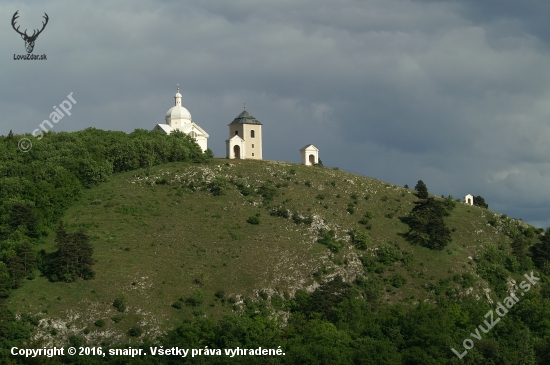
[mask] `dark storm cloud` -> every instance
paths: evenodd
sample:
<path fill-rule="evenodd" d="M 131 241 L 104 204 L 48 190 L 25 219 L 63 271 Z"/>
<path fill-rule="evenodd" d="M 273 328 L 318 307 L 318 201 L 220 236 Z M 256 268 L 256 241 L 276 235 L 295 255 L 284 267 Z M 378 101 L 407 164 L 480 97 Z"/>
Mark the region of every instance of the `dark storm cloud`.
<path fill-rule="evenodd" d="M 550 225 L 550 193 L 544 188 L 550 184 L 546 161 L 549 154 L 550 68 L 545 18 L 549 10 L 545 2 L 487 1 L 313 0 L 291 1 L 138 1 L 79 3 L 65 1 L 3 2 L 0 9 L 6 20 L 18 9 L 30 28 L 47 11 L 51 22 L 37 41 L 35 53 L 49 54 L 46 63 L 11 61 L 12 53 L 24 53 L 23 42 L 5 20 L 0 38 L 2 44 L 0 106 L 3 113 L 2 134 L 31 132 L 72 91 L 77 101 L 73 115 L 55 126 L 55 131 L 76 130 L 91 127 L 129 131 L 162 123 L 167 109 L 172 106 L 176 82 L 181 84 L 183 102 L 199 125 L 210 134 L 209 145 L 219 157 L 224 155 L 227 126 L 247 102 L 248 110 L 264 124 L 264 156 L 269 159 L 299 162 L 298 149 L 311 142 L 320 148 L 323 162 L 401 185 L 423 179 L 432 193 L 460 196 L 470 193 L 484 196 L 490 207 L 541 225 Z"/>
<path fill-rule="evenodd" d="M 509 37 L 513 37 L 518 33 L 526 33 L 531 34 L 544 41 L 546 46 L 550 46 L 550 26 L 548 21 L 550 14 L 550 3 L 544 0 L 528 0 L 524 1 L 506 0 L 485 0 L 481 1 L 473 0 L 415 0 L 419 3 L 437 3 L 454 4 L 458 13 L 464 18 L 469 20 L 476 25 L 485 27 L 490 30 L 491 38 L 495 41 L 494 45 L 498 45 L 498 39 Z"/>

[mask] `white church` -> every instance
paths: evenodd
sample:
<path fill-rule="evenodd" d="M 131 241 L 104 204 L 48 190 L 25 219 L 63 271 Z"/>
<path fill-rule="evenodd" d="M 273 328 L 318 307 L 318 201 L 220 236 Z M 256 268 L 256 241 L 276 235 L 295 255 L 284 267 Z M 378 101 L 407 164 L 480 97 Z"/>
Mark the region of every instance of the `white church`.
<path fill-rule="evenodd" d="M 157 124 L 154 128 L 155 130 L 159 130 L 168 135 L 173 131 L 178 130 L 194 138 L 204 153 L 207 148 L 207 140 L 210 136 L 203 129 L 193 122 L 190 112 L 186 108 L 181 105 L 181 100 L 182 96 L 179 92 L 179 86 L 174 97 L 175 99 L 175 105 L 167 111 L 165 118 L 166 124 Z"/>
<path fill-rule="evenodd" d="M 229 139 L 226 140 L 226 158 L 231 159 L 253 159 L 262 160 L 262 124 L 246 110 L 246 104 L 243 111 L 229 124 Z M 181 100 L 182 96 L 178 85 L 177 92 L 174 97 L 175 101 L 175 105 L 166 112 L 165 119 L 166 124 L 156 124 L 153 130 L 158 130 L 168 135 L 177 130 L 182 132 L 194 138 L 204 153 L 208 147 L 207 141 L 210 136 L 202 128 L 192 121 L 191 113 L 181 105 Z M 309 166 L 313 166 L 319 162 L 318 156 L 319 152 L 318 148 L 310 144 L 300 150 L 302 164 Z"/>

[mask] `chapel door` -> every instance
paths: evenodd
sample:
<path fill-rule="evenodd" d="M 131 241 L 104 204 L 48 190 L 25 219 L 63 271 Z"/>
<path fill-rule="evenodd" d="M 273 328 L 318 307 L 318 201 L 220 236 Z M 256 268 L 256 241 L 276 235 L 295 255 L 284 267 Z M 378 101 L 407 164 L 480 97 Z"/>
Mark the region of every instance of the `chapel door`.
<path fill-rule="evenodd" d="M 234 148 L 234 157 L 235 159 L 239 159 L 241 158 L 240 153 L 240 147 L 237 145 L 235 145 Z"/>
<path fill-rule="evenodd" d="M 311 165 L 315 165 L 315 156 L 312 154 L 310 154 L 309 157 L 309 161 Z"/>

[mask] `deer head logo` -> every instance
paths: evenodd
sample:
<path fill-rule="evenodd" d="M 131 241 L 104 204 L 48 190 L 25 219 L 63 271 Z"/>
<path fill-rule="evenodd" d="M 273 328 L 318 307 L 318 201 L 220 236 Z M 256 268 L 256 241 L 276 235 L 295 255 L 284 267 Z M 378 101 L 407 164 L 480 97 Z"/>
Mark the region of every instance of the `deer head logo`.
<path fill-rule="evenodd" d="M 25 46 L 28 54 L 32 53 L 36 40 L 38 36 L 44 29 L 47 24 L 49 19 L 47 14 L 45 12 L 45 22 L 41 22 L 43 23 L 42 29 L 38 30 L 34 30 L 33 34 L 31 36 L 27 35 L 27 30 L 23 33 L 19 31 L 19 25 L 16 29 L 16 23 L 15 25 L 16 20 L 19 16 L 18 15 L 18 11 L 16 11 L 12 18 L 12 26 L 17 33 L 21 35 L 22 38 L 25 42 Z"/>

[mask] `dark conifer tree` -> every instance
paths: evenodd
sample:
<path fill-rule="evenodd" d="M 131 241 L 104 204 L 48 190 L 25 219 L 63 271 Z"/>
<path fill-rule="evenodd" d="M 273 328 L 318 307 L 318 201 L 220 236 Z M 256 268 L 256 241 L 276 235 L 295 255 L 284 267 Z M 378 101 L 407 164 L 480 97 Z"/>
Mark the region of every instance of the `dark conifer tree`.
<path fill-rule="evenodd" d="M 90 237 L 81 229 L 77 232 L 72 234 L 73 241 L 76 249 L 76 269 L 75 273 L 81 278 L 85 279 L 89 279 L 93 277 L 94 273 L 92 270 L 92 266 L 94 263 L 92 256 L 93 256 L 93 248 L 90 242 Z"/>
<path fill-rule="evenodd" d="M 428 191 L 427 187 L 423 181 L 421 180 L 419 180 L 416 185 L 415 188 L 415 189 L 417 192 L 416 196 L 420 199 L 427 199 L 428 197 Z"/>
<path fill-rule="evenodd" d="M 479 206 L 479 207 L 488 209 L 488 205 L 485 201 L 483 197 L 479 196 L 475 196 L 473 199 L 473 203 L 475 206 Z"/>
<path fill-rule="evenodd" d="M 24 268 L 24 276 L 28 276 L 31 271 L 36 267 L 36 256 L 34 251 L 32 247 L 29 242 L 24 242 L 18 249 L 17 255 L 21 260 L 22 264 Z"/>
<path fill-rule="evenodd" d="M 411 212 L 407 221 L 409 228 L 407 236 L 411 242 L 433 249 L 441 250 L 451 242 L 451 233 L 444 221 L 445 209 L 442 203 L 432 198 L 428 198 L 425 200 L 415 202 L 415 206 Z"/>
<path fill-rule="evenodd" d="M 12 288 L 18 288 L 20 284 L 20 279 L 25 275 L 24 267 L 21 258 L 16 255 L 13 255 L 8 258 L 7 266 L 12 280 Z"/>
<path fill-rule="evenodd" d="M 57 230 L 56 241 L 59 250 L 51 257 L 47 258 L 49 265 L 45 265 L 47 273 L 52 280 L 74 281 L 78 278 L 89 279 L 93 278 L 95 274 L 92 269 L 93 262 L 93 248 L 90 242 L 90 238 L 82 229 L 74 233 L 68 233 L 63 222 L 61 222 Z"/>

